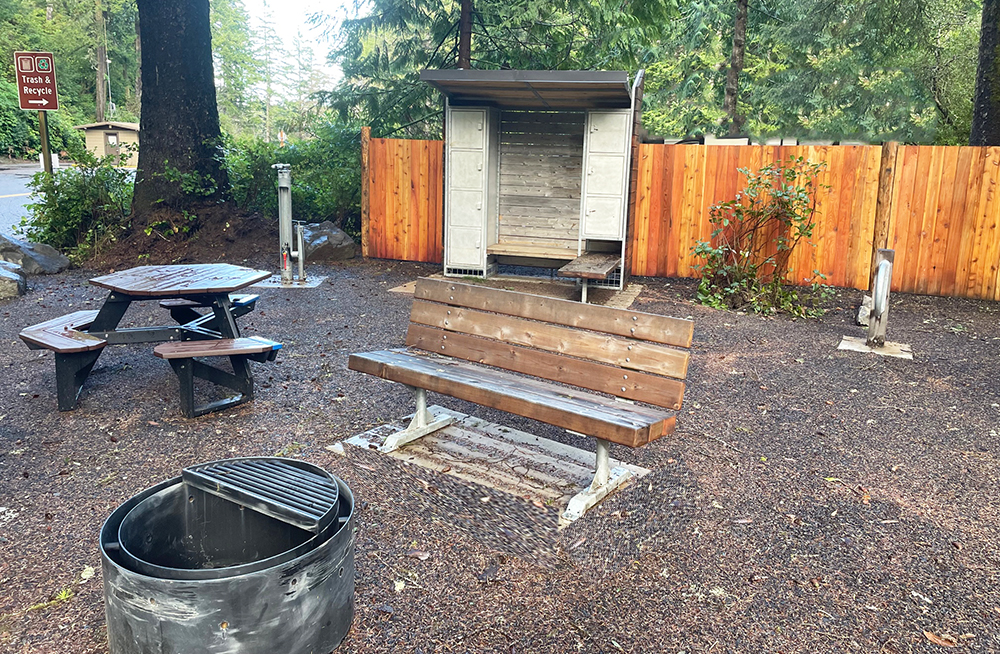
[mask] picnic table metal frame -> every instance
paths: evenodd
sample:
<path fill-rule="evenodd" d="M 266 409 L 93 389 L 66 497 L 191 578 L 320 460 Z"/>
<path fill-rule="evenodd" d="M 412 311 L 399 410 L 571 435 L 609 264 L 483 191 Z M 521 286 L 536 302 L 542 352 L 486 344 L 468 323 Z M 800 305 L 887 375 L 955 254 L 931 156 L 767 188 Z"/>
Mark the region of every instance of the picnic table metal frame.
<path fill-rule="evenodd" d="M 251 304 L 234 308 L 229 294 L 269 277 L 271 273 L 225 264 L 200 264 L 196 266 L 175 265 L 167 266 L 144 266 L 92 279 L 90 283 L 111 290 L 91 324 L 80 331 L 105 340 L 107 345 L 123 345 L 177 341 L 239 338 L 240 334 L 236 319 L 253 310 Z M 198 316 L 186 323 L 172 326 L 134 327 L 118 328 L 120 323 L 132 302 L 180 298 L 192 301 L 211 309 L 211 314 L 190 313 Z M 141 269 L 147 269 L 151 279 L 156 272 L 168 269 L 179 271 L 185 268 L 191 270 L 198 269 L 209 272 L 223 269 L 240 273 L 240 277 L 227 283 L 217 284 L 218 288 L 203 288 L 181 285 L 174 291 L 168 286 L 149 291 L 127 287 L 114 281 L 129 275 L 136 276 Z M 68 353 L 56 352 L 57 396 L 59 410 L 66 411 L 75 408 L 82 388 L 102 351 L 102 347 L 91 351 Z"/>

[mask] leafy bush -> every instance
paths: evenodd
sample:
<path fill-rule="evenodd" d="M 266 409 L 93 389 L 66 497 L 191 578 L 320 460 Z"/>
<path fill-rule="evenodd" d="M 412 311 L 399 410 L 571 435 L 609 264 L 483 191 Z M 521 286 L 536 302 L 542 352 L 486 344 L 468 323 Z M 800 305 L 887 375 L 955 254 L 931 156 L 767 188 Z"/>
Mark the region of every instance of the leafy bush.
<path fill-rule="evenodd" d="M 755 173 L 745 168 L 738 169 L 747 179 L 745 188 L 734 199 L 711 206 L 711 222 L 714 226 L 711 242 L 700 241 L 691 249 L 695 255 L 704 259 L 705 263 L 696 267 L 702 275 L 698 291 L 698 301 L 711 307 L 735 309 L 749 308 L 758 313 L 788 312 L 800 316 L 814 316 L 823 313 L 816 304 L 828 294 L 829 288 L 814 280 L 824 277 L 816 270 L 811 292 L 787 288 L 784 284 L 790 256 L 799 243 L 810 238 L 815 225 L 815 191 L 820 187 L 816 180 L 827 164 L 808 162 L 799 156 L 783 162 L 765 165 Z"/>
<path fill-rule="evenodd" d="M 271 167 L 275 163 L 291 163 L 293 219 L 311 222 L 331 221 L 356 238 L 360 232 L 360 130 L 340 125 L 329 124 L 318 129 L 315 138 L 282 147 L 256 139 L 246 140 L 229 139 L 226 149 L 226 162 L 232 189 L 232 198 L 240 208 L 261 213 L 272 218 L 277 218 L 277 174 Z"/>
<path fill-rule="evenodd" d="M 115 154 L 100 158 L 82 149 L 74 154 L 77 162 L 76 167 L 57 170 L 52 174 L 41 172 L 35 174 L 29 184 L 36 202 L 26 206 L 31 215 L 22 221 L 20 231 L 31 240 L 44 243 L 66 251 L 78 259 L 89 257 L 128 227 L 135 171 L 117 167 L 119 156 Z M 123 147 L 121 157 L 129 157 L 129 147 Z"/>

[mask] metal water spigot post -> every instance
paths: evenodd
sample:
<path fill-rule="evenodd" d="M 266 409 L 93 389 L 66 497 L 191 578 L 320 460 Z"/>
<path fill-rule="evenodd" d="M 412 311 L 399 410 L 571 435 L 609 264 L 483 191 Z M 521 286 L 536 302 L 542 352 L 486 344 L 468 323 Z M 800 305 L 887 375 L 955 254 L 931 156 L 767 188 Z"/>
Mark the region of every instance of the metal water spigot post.
<path fill-rule="evenodd" d="M 292 245 L 293 237 L 293 226 L 291 202 L 291 183 L 290 164 L 277 163 L 271 166 L 277 170 L 278 180 L 278 208 L 281 281 L 282 285 L 290 285 L 295 281 L 292 266 L 292 260 L 297 258 L 299 270 L 299 281 L 304 281 L 304 252 L 301 225 L 299 225 L 297 244 L 297 249 L 293 249 Z"/>

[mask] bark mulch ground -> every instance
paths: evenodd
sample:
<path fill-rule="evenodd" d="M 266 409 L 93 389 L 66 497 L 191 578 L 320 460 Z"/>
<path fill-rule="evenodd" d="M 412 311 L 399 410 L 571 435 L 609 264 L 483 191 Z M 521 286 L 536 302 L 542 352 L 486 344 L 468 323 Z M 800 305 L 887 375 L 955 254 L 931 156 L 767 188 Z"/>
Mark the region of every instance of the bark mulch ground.
<path fill-rule="evenodd" d="M 330 279 L 313 290 L 263 289 L 257 310 L 240 320 L 246 331 L 286 343 L 277 363 L 255 366 L 258 396 L 253 403 L 193 420 L 179 418 L 175 376 L 146 346 L 106 348 L 75 412 L 56 412 L 52 353 L 30 351 L 16 338 L 20 328 L 76 309 L 100 306 L 104 295 L 86 280 L 102 271 L 84 270 L 33 279 L 29 295 L 0 305 L 0 652 L 107 652 L 97 534 L 103 519 L 126 498 L 193 463 L 226 457 L 276 454 L 305 458 L 343 477 L 359 498 L 355 622 L 339 652 L 605 652 L 871 652 L 1000 651 L 998 432 L 1000 428 L 1000 304 L 896 294 L 892 300 L 888 338 L 913 345 L 913 362 L 835 350 L 842 334 L 863 335 L 851 320 L 859 292 L 842 290 L 819 321 L 713 311 L 691 303 L 695 288 L 690 281 L 647 279 L 634 308 L 696 320 L 687 398 L 675 434 L 634 452 L 616 448 L 614 455 L 654 470 L 560 533 L 552 531 L 545 511 L 371 454 L 338 457 L 325 446 L 413 410 L 404 388 L 346 370 L 348 353 L 401 346 L 412 297 L 387 291 L 438 267 L 382 261 L 355 261 L 333 267 L 309 266 Z M 436 403 L 555 439 L 578 442 L 550 427 L 435 395 Z M 162 322 L 165 313 L 154 305 L 136 308 L 126 319 L 137 325 Z"/>

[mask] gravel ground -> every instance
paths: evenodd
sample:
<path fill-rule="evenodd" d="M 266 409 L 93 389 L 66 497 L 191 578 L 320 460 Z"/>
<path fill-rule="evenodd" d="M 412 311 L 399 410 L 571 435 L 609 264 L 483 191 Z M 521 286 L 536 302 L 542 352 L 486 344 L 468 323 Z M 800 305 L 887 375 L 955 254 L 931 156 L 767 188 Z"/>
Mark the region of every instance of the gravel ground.
<path fill-rule="evenodd" d="M 120 502 L 191 463 L 235 456 L 280 454 L 305 458 L 343 477 L 359 498 L 355 622 L 339 652 L 605 652 L 934 652 L 953 644 L 962 651 L 1000 652 L 998 473 L 1000 304 L 895 294 L 888 338 L 913 345 L 914 362 L 835 350 L 842 334 L 863 335 L 851 320 L 858 292 L 840 292 L 821 320 L 807 321 L 719 312 L 691 304 L 692 282 L 648 278 L 634 308 L 696 320 L 687 398 L 675 434 L 634 452 L 617 447 L 613 455 L 654 470 L 560 533 L 551 529 L 551 512 L 493 493 L 485 503 L 482 490 L 366 452 L 338 458 L 324 447 L 412 410 L 406 389 L 345 369 L 348 353 L 402 345 L 411 297 L 387 290 L 438 268 L 383 260 L 309 269 L 330 279 L 314 290 L 263 289 L 257 310 L 240 320 L 245 330 L 286 343 L 276 363 L 256 366 L 258 397 L 250 404 L 189 421 L 178 417 L 175 375 L 144 346 L 107 348 L 73 413 L 55 411 L 53 355 L 28 349 L 16 338 L 20 328 L 76 309 L 99 306 L 104 295 L 86 282 L 96 270 L 33 279 L 29 295 L 0 305 L 0 652 L 107 652 L 97 535 L 101 523 Z M 433 402 L 562 441 L 577 442 L 554 428 L 436 395 Z M 163 321 L 162 309 L 136 306 L 125 320 L 138 325 Z M 538 284 L 515 288 L 541 293 Z"/>

